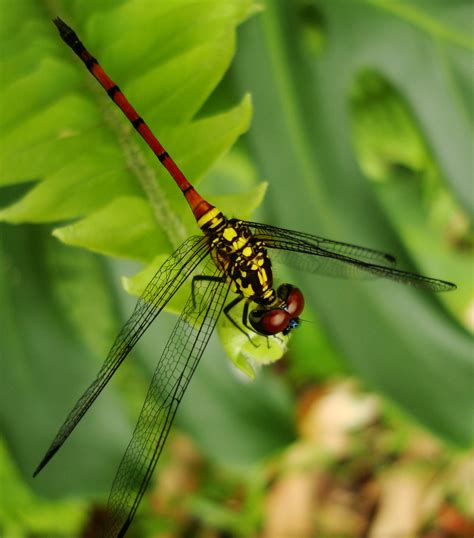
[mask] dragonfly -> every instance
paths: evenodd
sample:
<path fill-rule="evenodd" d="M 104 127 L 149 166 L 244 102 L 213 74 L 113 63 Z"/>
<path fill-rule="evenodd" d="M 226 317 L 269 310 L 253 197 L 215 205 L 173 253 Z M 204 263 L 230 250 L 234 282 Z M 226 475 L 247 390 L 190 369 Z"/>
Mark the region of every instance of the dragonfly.
<path fill-rule="evenodd" d="M 289 334 L 300 325 L 304 304 L 304 295 L 298 287 L 284 282 L 275 289 L 271 261 L 283 262 L 292 267 L 318 274 L 348 278 L 381 277 L 434 292 L 450 291 L 456 288 L 454 283 L 399 270 L 394 267 L 396 260 L 392 255 L 377 250 L 265 224 L 229 218 L 199 194 L 155 136 L 147 124 L 69 26 L 59 17 L 54 22 L 62 39 L 76 54 L 141 136 L 181 190 L 203 234 L 188 238 L 160 267 L 141 295 L 131 316 L 121 329 L 96 377 L 71 410 L 35 471 L 35 477 L 59 450 L 143 334 L 185 282 L 191 281 L 191 292 L 159 359 L 131 440 L 120 463 L 110 491 L 103 537 L 111 538 L 124 536 L 133 519 L 161 453 L 179 405 L 222 312 L 233 325 L 250 338 L 256 334 L 269 338 Z M 243 308 L 238 320 L 232 312 L 239 303 Z M 230 290 L 236 297 L 227 301 Z"/>

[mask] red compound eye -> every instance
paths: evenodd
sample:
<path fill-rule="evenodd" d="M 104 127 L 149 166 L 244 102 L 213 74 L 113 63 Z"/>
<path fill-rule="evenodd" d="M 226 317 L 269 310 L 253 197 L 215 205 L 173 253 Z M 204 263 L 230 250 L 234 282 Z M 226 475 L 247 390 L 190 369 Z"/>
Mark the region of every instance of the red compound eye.
<path fill-rule="evenodd" d="M 249 317 L 250 324 L 257 333 L 268 336 L 280 333 L 287 335 L 300 324 L 299 316 L 304 308 L 304 299 L 303 295 L 299 289 L 289 284 L 282 284 L 277 291 L 277 295 L 283 304 L 276 308 L 265 310 L 265 307 L 260 307 L 250 312 Z"/>
<path fill-rule="evenodd" d="M 266 334 L 273 335 L 282 332 L 288 326 L 291 316 L 285 311 L 281 309 L 275 309 L 269 311 L 263 315 L 261 320 L 260 325 Z"/>
<path fill-rule="evenodd" d="M 250 313 L 249 319 L 253 328 L 260 334 L 269 336 L 277 334 L 284 331 L 289 325 L 291 318 L 289 314 L 284 310 L 278 308 L 268 311 L 256 310 Z"/>
<path fill-rule="evenodd" d="M 302 292 L 297 288 L 293 288 L 290 292 L 288 296 L 286 301 L 287 307 L 287 311 L 291 318 L 297 318 L 302 312 L 304 308 L 304 298 Z"/>

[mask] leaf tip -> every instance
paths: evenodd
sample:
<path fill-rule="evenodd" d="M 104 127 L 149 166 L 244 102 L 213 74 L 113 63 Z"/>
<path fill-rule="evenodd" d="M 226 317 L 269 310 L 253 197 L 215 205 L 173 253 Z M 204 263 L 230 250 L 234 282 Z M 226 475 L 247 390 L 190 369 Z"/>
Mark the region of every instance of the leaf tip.
<path fill-rule="evenodd" d="M 64 235 L 61 229 L 62 228 L 54 228 L 51 233 L 52 236 L 62 241 L 63 241 L 64 237 Z"/>
<path fill-rule="evenodd" d="M 22 214 L 16 210 L 17 208 L 17 204 L 13 204 L 6 207 L 0 211 L 0 222 L 3 222 L 11 224 L 19 224 L 25 222 L 24 218 Z"/>
<path fill-rule="evenodd" d="M 134 294 L 134 288 L 132 279 L 130 277 L 122 276 L 120 280 L 123 289 L 128 293 L 132 295 Z"/>
<path fill-rule="evenodd" d="M 265 7 L 263 3 L 255 2 L 253 2 L 248 12 L 248 17 L 263 12 L 265 9 Z"/>

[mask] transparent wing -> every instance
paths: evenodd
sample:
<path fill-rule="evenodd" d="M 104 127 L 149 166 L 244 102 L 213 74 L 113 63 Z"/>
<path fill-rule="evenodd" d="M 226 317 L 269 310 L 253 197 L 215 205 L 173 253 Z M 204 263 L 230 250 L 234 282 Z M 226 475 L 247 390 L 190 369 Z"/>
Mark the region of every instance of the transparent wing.
<path fill-rule="evenodd" d="M 252 222 L 245 222 L 253 230 L 255 235 L 264 240 L 273 238 L 278 239 L 289 238 L 295 242 L 299 241 L 304 244 L 308 243 L 330 253 L 337 254 L 376 264 L 392 266 L 396 264 L 396 260 L 394 256 L 387 253 L 353 244 L 330 240 L 322 237 L 305 233 L 264 224 Z"/>
<path fill-rule="evenodd" d="M 179 404 L 201 357 L 222 310 L 229 287 L 221 281 L 197 281 L 195 289 L 199 295 L 195 306 L 191 295 L 178 320 L 159 360 L 131 441 L 124 455 L 114 480 L 108 503 L 108 517 L 104 537 L 111 538 L 124 535 L 132 520 L 136 510 L 160 455 Z M 223 275 L 209 260 L 210 274 L 217 279 Z"/>
<path fill-rule="evenodd" d="M 137 303 L 131 316 L 122 328 L 115 340 L 110 351 L 97 376 L 88 388 L 83 394 L 67 417 L 34 473 L 35 477 L 60 448 L 97 397 L 128 354 L 149 326 L 187 278 L 208 253 L 209 249 L 206 237 L 202 236 L 193 236 L 184 242 L 162 265 L 145 289 Z"/>
<path fill-rule="evenodd" d="M 274 250 L 271 254 L 271 259 L 285 263 L 291 267 L 309 272 L 338 277 L 363 279 L 369 276 L 381 277 L 435 292 L 448 291 L 457 288 L 453 283 L 399 270 L 389 266 L 395 264 L 395 258 L 389 254 L 359 246 L 330 240 L 308 234 L 257 223 L 246 222 L 257 239 L 263 240 L 267 247 Z"/>

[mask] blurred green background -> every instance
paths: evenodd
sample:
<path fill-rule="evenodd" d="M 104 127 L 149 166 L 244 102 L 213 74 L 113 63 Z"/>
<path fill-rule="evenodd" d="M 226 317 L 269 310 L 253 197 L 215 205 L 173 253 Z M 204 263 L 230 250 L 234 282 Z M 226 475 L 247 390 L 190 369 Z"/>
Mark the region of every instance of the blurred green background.
<path fill-rule="evenodd" d="M 185 398 L 155 477 L 129 536 L 257 536 L 302 538 L 306 536 L 472 536 L 473 474 L 471 453 L 474 429 L 472 332 L 474 321 L 472 264 L 473 158 L 473 4 L 468 1 L 324 0 L 172 0 L 164 3 L 147 0 L 0 0 L 1 99 L 0 249 L 1 380 L 0 533 L 7 538 L 30 536 L 94 536 L 114 473 L 127 444 L 154 365 L 176 318 L 166 312 L 129 358 L 58 455 L 34 481 L 30 476 L 68 411 L 96 373 L 118 329 L 134 306 L 134 293 L 175 246 L 197 230 L 179 192 L 57 34 L 49 19 L 59 14 L 69 23 L 137 108 L 200 192 L 229 214 L 384 250 L 396 255 L 401 268 L 456 282 L 456 292 L 435 296 L 386 281 L 352 282 L 277 269 L 277 278 L 292 281 L 306 292 L 305 324 L 293 335 L 286 355 L 271 366 L 259 367 L 262 356 L 240 345 L 222 326 L 206 351 Z M 418 506 L 431 505 L 408 516 L 387 491 Z"/>

